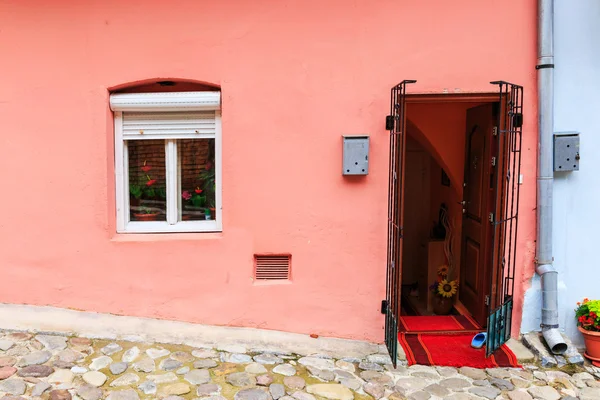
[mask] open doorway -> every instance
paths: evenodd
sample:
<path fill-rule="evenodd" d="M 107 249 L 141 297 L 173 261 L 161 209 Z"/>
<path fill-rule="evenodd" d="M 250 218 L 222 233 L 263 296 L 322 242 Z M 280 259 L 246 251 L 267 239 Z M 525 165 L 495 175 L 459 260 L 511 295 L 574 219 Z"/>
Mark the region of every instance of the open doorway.
<path fill-rule="evenodd" d="M 493 265 L 488 262 L 492 245 L 491 229 L 487 216 L 493 201 L 492 143 L 493 127 L 497 118 L 498 94 L 470 96 L 407 96 L 406 113 L 403 210 L 404 220 L 401 281 L 401 316 L 412 316 L 454 315 L 465 330 L 485 329 L 490 293 L 488 283 L 493 272 Z M 445 277 L 454 296 L 440 306 L 440 296 L 433 294 L 440 282 Z M 400 321 L 401 330 L 405 325 Z"/>
<path fill-rule="evenodd" d="M 507 365 L 513 365 L 515 359 L 505 345 L 510 337 L 514 293 L 523 117 L 523 87 L 504 81 L 489 82 L 498 87 L 498 92 L 491 94 L 407 94 L 406 88 L 416 80 L 404 80 L 391 88 L 390 114 L 386 118 L 386 128 L 390 133 L 386 298 L 382 302 L 381 312 L 385 315 L 385 342 L 395 366 L 398 343 L 416 360 L 435 365 L 440 362 L 429 350 L 441 348 L 442 359 L 449 355 L 445 346 L 450 335 L 457 340 L 451 347 L 455 358 L 468 353 L 473 356 L 472 366 L 486 366 L 492 356 L 506 355 Z M 470 332 L 485 330 L 485 352 L 472 351 Z M 449 295 L 443 301 L 430 301 L 430 285 Z M 442 270 L 445 276 L 437 282 Z"/>

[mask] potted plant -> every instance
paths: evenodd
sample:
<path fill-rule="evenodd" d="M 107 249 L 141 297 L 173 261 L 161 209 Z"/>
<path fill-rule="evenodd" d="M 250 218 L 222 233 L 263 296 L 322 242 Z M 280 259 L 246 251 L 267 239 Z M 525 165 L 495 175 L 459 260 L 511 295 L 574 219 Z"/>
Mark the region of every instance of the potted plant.
<path fill-rule="evenodd" d="M 437 272 L 438 276 L 436 281 L 429 287 L 433 295 L 432 304 L 433 312 L 438 315 L 448 315 L 452 310 L 454 303 L 454 298 L 457 292 L 458 284 L 457 279 L 451 280 L 448 277 L 449 268 L 446 264 L 439 267 Z"/>
<path fill-rule="evenodd" d="M 578 302 L 575 310 L 575 314 L 577 319 L 577 325 L 579 330 L 583 335 L 586 347 L 586 351 L 585 356 L 590 359 L 596 362 L 600 362 L 600 300 L 591 300 L 584 298 L 582 302 Z"/>
<path fill-rule="evenodd" d="M 157 211 L 147 207 L 141 207 L 138 211 L 133 214 L 137 221 L 154 221 L 156 220 L 159 213 Z"/>
<path fill-rule="evenodd" d="M 137 183 L 132 183 L 129 188 L 130 194 L 130 205 L 134 218 L 139 221 L 151 221 L 156 220 L 160 212 L 155 209 L 150 208 L 146 206 L 142 206 L 144 200 L 166 199 L 166 189 L 163 187 L 157 187 L 156 185 L 157 179 L 153 179 L 149 174 L 152 167 L 145 162 L 141 168 L 143 174 L 141 174 Z"/>
<path fill-rule="evenodd" d="M 197 187 L 193 190 L 185 190 L 182 192 L 182 196 L 184 203 L 185 209 L 192 211 L 198 211 L 204 214 L 204 208 L 206 204 L 206 195 L 204 194 L 204 190 Z M 191 219 L 191 214 L 185 213 L 182 217 L 183 220 L 187 220 Z"/>

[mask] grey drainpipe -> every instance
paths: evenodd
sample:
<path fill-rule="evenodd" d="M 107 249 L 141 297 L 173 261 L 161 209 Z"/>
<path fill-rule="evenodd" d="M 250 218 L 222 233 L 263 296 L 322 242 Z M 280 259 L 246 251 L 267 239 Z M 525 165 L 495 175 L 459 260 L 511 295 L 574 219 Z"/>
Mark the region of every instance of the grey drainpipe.
<path fill-rule="evenodd" d="M 541 325 L 543 337 L 553 354 L 564 354 L 568 347 L 558 329 L 558 274 L 553 265 L 552 248 L 552 213 L 553 191 L 553 62 L 553 10 L 554 0 L 538 0 L 538 57 L 536 66 L 538 78 L 538 140 L 537 215 L 536 272 L 541 276 L 542 298 L 542 310 Z"/>

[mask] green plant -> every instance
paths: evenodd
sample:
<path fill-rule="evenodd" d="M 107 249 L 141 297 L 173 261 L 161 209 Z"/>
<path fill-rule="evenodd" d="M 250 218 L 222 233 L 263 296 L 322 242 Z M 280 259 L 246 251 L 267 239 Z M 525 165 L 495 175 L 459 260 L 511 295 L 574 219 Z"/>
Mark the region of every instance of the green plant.
<path fill-rule="evenodd" d="M 202 193 L 205 192 L 197 186 L 194 191 L 186 190 L 182 192 L 182 198 L 187 202 L 195 207 L 204 207 L 206 203 L 206 195 Z"/>
<path fill-rule="evenodd" d="M 166 198 L 166 187 L 157 187 L 156 184 L 157 180 L 152 178 L 149 174 L 149 172 L 152 168 L 149 164 L 148 166 L 145 160 L 143 166 L 139 168 L 145 173 L 140 176 L 137 183 L 130 183 L 129 189 L 131 196 L 138 200 L 143 198 L 148 199 L 152 199 L 158 197 L 162 199 Z"/>
<path fill-rule="evenodd" d="M 575 310 L 575 314 L 577 319 L 577 325 L 585 330 L 599 332 L 600 330 L 600 300 L 591 300 L 584 298 L 582 302 L 578 302 Z"/>
<path fill-rule="evenodd" d="M 140 207 L 140 208 L 137 213 L 142 214 L 158 214 L 158 212 L 147 207 Z"/>
<path fill-rule="evenodd" d="M 139 199 L 140 199 L 143 194 L 143 187 L 137 184 L 130 184 L 130 193 L 134 198 Z"/>
<path fill-rule="evenodd" d="M 204 165 L 204 169 L 200 171 L 198 178 L 200 184 L 193 190 L 184 190 L 182 193 L 182 197 L 185 202 L 196 207 L 204 207 L 215 208 L 215 179 L 214 142 L 209 148 L 209 154 L 205 164 Z"/>
<path fill-rule="evenodd" d="M 207 162 L 205 166 L 205 170 L 199 173 L 199 177 L 202 182 L 202 189 L 211 208 L 215 208 L 215 191 L 216 187 L 215 180 L 215 168 L 214 159 Z"/>

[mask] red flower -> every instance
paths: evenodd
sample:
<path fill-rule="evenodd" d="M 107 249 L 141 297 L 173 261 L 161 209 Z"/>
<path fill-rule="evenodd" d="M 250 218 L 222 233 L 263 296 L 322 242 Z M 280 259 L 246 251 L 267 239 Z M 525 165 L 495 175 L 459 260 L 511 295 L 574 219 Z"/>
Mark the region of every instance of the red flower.
<path fill-rule="evenodd" d="M 583 326 L 589 326 L 594 324 L 594 322 L 591 318 L 583 316 L 581 318 L 580 316 L 580 321 Z"/>
<path fill-rule="evenodd" d="M 207 162 L 205 166 L 206 171 L 207 170 L 210 170 L 212 168 L 212 164 L 211 162 Z"/>
<path fill-rule="evenodd" d="M 156 179 L 150 179 L 152 180 L 148 180 L 146 183 L 147 186 L 152 186 L 156 181 Z"/>
<path fill-rule="evenodd" d="M 147 172 L 149 172 L 152 168 L 151 166 L 146 164 L 146 160 L 145 159 L 143 166 L 141 167 L 142 171 Z"/>
<path fill-rule="evenodd" d="M 196 194 L 200 194 L 204 191 L 198 187 L 195 189 L 195 192 Z"/>

